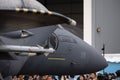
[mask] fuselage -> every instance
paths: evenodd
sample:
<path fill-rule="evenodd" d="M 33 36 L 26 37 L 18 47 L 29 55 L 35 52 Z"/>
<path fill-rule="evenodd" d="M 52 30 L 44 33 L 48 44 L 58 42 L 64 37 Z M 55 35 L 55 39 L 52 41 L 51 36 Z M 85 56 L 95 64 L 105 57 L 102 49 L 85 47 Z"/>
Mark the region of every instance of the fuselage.
<path fill-rule="evenodd" d="M 5 67 L 0 69 L 1 73 L 2 73 L 7 76 L 9 75 L 26 74 L 32 75 L 33 74 L 59 74 L 57 75 L 64 74 L 82 74 L 94 72 L 98 71 L 106 67 L 107 65 L 106 61 L 101 54 L 97 52 L 94 48 L 90 46 L 79 38 L 63 28 L 58 28 L 58 29 L 54 31 L 54 32 L 49 39 L 49 46 L 53 47 L 56 51 L 52 54 L 48 54 L 47 56 L 43 54 L 41 55 L 29 57 L 27 56 L 22 56 L 16 55 L 16 60 L 0 60 L 0 65 Z M 32 43 L 30 39 L 28 42 L 31 42 L 32 45 Z M 38 35 L 40 34 L 35 34 Z"/>

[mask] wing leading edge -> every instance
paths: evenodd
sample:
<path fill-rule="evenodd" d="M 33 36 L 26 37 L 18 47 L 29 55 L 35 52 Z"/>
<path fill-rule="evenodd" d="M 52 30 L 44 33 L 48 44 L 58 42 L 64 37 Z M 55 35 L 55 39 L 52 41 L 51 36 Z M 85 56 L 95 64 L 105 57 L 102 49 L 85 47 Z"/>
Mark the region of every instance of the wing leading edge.
<path fill-rule="evenodd" d="M 53 12 L 41 10 L 37 11 L 39 10 L 34 9 L 30 10 L 32 9 L 24 9 L 26 8 L 21 9 L 17 8 L 16 10 L 0 10 L 0 24 L 1 30 L 0 28 L 0 33 L 6 32 L 19 30 L 23 29 L 27 29 L 39 27 L 45 27 L 43 26 L 53 25 L 66 23 L 72 25 L 76 25 L 76 22 L 70 18 L 67 17 L 61 14 Z"/>

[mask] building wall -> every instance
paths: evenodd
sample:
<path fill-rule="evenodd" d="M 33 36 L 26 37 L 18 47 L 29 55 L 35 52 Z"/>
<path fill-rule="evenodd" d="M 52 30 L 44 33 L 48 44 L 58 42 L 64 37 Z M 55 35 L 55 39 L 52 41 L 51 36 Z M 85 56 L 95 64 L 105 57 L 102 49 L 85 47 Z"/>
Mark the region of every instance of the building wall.
<path fill-rule="evenodd" d="M 101 52 L 102 52 L 103 44 L 105 44 L 105 53 L 120 53 L 120 30 L 119 32 L 120 28 L 120 0 L 91 0 L 87 1 L 89 0 L 84 0 L 84 40 L 93 46 L 98 50 Z M 101 32 L 97 32 L 97 29 L 101 30 L 99 31 Z"/>
<path fill-rule="evenodd" d="M 120 53 L 120 0 L 93 0 L 93 27 L 92 25 L 93 29 L 93 37 L 94 35 L 93 39 L 95 47 L 96 48 L 100 51 L 102 50 L 100 49 L 104 46 L 102 45 L 105 44 L 105 52 L 108 53 Z M 96 31 L 98 27 L 100 29 L 102 30 L 99 32 Z"/>

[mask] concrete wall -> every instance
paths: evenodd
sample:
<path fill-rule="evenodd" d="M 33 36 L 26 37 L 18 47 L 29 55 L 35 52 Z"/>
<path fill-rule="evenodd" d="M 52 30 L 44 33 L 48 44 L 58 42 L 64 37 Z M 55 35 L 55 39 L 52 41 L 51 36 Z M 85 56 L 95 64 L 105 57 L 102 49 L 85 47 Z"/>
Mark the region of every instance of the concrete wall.
<path fill-rule="evenodd" d="M 92 14 L 89 16 L 93 17 L 91 19 L 91 26 L 87 26 L 92 28 L 91 34 L 92 34 L 91 38 L 92 36 L 91 42 L 92 40 L 91 44 L 101 52 L 102 52 L 101 49 L 103 46 L 103 44 L 105 44 L 105 48 L 106 48 L 105 52 L 108 53 L 120 53 L 120 0 L 90 0 L 92 1 L 92 5 L 91 8 L 92 12 L 89 12 Z M 100 28 L 102 30 L 99 32 L 95 31 L 98 29 L 96 28 Z M 86 22 L 83 23 L 86 24 Z"/>

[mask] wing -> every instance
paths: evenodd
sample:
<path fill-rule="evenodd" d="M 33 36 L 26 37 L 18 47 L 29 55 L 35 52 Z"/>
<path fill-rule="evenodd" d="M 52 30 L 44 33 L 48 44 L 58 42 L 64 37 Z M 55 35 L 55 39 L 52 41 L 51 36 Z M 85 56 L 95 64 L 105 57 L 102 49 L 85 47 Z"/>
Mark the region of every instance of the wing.
<path fill-rule="evenodd" d="M 15 10 L 0 10 L 0 33 L 6 32 L 19 30 L 24 29 L 28 29 L 33 28 L 42 27 L 50 25 L 62 24 L 64 23 L 71 24 L 75 24 L 75 21 L 61 14 L 53 12 L 48 11 L 40 10 L 39 11 L 34 9 L 33 10 L 29 9 L 18 9 L 18 8 Z"/>
<path fill-rule="evenodd" d="M 1 27 L 0 29 L 0 33 L 6 32 L 19 30 L 23 29 L 27 29 L 39 27 L 45 27 L 43 26 L 53 25 L 65 23 L 75 25 L 76 23 L 75 21 L 61 14 L 50 11 L 40 3 L 36 0 L 12 0 L 14 1 L 6 0 L 0 0 L 0 27 Z"/>

